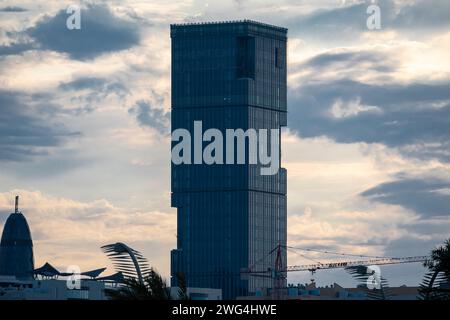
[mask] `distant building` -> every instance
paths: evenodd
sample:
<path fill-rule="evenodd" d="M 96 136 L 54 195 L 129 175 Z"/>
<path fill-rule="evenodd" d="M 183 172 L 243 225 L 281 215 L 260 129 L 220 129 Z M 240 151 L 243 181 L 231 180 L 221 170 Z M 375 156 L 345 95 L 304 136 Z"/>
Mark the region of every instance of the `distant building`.
<path fill-rule="evenodd" d="M 289 300 L 368 300 L 366 288 L 361 287 L 353 288 L 345 288 L 336 283 L 330 286 L 316 288 L 315 284 L 313 283 L 306 285 L 292 286 L 285 288 L 286 296 L 282 299 Z M 414 287 L 401 286 L 397 287 L 390 287 L 388 288 L 390 295 L 390 300 L 417 300 L 419 287 Z M 258 296 L 238 297 L 239 300 L 262 300 L 271 299 L 270 290 L 268 291 L 262 291 Z"/>
<path fill-rule="evenodd" d="M 13 276 L 19 279 L 32 279 L 34 267 L 33 244 L 29 227 L 26 219 L 23 214 L 19 212 L 18 205 L 19 196 L 16 196 L 15 207 L 15 212 L 10 215 L 5 223 L 0 244 L 0 275 L 7 276 Z"/>
<path fill-rule="evenodd" d="M 10 277 L 0 276 L 0 300 L 106 300 L 105 291 L 105 282 L 93 280 L 81 280 L 80 289 L 70 289 L 67 285 L 67 281 L 58 279 L 38 280 L 40 279 L 19 280 L 14 277 Z"/>
<path fill-rule="evenodd" d="M 223 299 L 233 299 L 237 296 L 253 294 L 260 288 L 269 288 L 273 286 L 272 279 L 261 277 L 241 278 L 240 271 L 257 263 L 262 271 L 275 266 L 275 257 L 266 257 L 278 245 L 286 245 L 287 238 L 286 187 L 286 170 L 280 167 L 275 175 L 260 175 L 261 164 L 251 165 L 247 164 L 172 164 L 171 178 L 172 206 L 177 208 L 177 248 L 171 252 L 172 285 L 177 286 L 177 273 L 183 273 L 188 287 L 215 288 L 222 289 Z M 180 128 L 188 130 L 194 137 L 194 121 L 202 121 L 203 130 L 213 128 L 223 131 L 227 129 L 278 129 L 287 124 L 287 68 L 286 59 L 287 29 L 256 22 L 246 20 L 234 22 L 202 23 L 171 26 L 172 56 L 172 131 Z M 286 266 L 286 256 L 285 251 L 281 259 L 282 265 Z M 281 155 L 281 147 L 277 152 Z"/>
<path fill-rule="evenodd" d="M 202 288 L 196 288 L 188 287 L 187 289 L 186 287 L 186 292 L 190 300 L 222 300 L 222 290 L 220 289 Z M 170 293 L 171 297 L 175 300 L 179 298 L 179 292 L 180 288 L 178 287 L 171 287 L 170 289 Z"/>

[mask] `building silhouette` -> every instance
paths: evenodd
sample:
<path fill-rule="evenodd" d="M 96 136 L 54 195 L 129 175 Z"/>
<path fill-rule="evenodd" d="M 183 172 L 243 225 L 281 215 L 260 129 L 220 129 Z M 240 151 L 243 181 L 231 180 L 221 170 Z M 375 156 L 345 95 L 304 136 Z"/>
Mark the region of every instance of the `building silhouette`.
<path fill-rule="evenodd" d="M 30 230 L 26 219 L 22 213 L 18 210 L 18 196 L 16 196 L 15 207 L 15 212 L 10 215 L 6 221 L 4 227 L 0 244 L 0 275 L 5 276 L 14 276 L 19 279 L 32 279 L 34 267 L 33 245 Z"/>
<path fill-rule="evenodd" d="M 276 256 L 270 253 L 278 244 L 286 245 L 286 170 L 281 167 L 276 175 L 260 175 L 260 164 L 253 165 L 247 164 L 186 164 L 172 165 L 172 206 L 177 208 L 177 248 L 171 252 L 172 286 L 179 284 L 177 274 L 183 274 L 187 287 L 216 288 L 222 289 L 224 299 L 233 299 L 238 296 L 253 295 L 259 288 L 273 288 L 273 279 L 260 277 L 241 278 L 240 270 L 257 264 L 259 269 L 274 268 Z M 223 132 L 227 129 L 279 129 L 287 124 L 287 86 L 286 82 L 287 72 L 286 53 L 287 29 L 256 22 L 245 20 L 229 22 L 171 25 L 172 53 L 172 131 L 178 128 L 186 128 L 193 135 L 194 121 L 202 121 L 203 130 L 215 127 Z M 286 267 L 286 256 L 283 252 L 282 263 Z"/>

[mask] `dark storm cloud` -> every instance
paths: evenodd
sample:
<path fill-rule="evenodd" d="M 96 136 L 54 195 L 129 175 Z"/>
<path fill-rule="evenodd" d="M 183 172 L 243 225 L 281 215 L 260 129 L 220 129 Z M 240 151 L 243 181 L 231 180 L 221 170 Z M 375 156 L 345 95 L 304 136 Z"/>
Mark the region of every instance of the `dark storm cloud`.
<path fill-rule="evenodd" d="M 128 49 L 139 43 L 140 38 L 137 24 L 118 17 L 106 6 L 96 6 L 92 5 L 81 10 L 81 30 L 70 30 L 66 28 L 66 21 L 69 15 L 63 10 L 59 11 L 55 16 L 42 19 L 36 26 L 26 32 L 39 43 L 41 48 L 69 54 L 71 58 L 84 60 L 94 58 L 104 53 Z"/>
<path fill-rule="evenodd" d="M 450 13 L 450 1 L 442 0 L 421 0 L 404 5 L 395 17 L 395 20 L 391 23 L 396 27 L 404 29 L 417 30 L 429 29 L 446 27 L 450 26 L 449 11 Z"/>
<path fill-rule="evenodd" d="M 92 59 L 102 54 L 117 51 L 128 49 L 138 44 L 140 40 L 139 26 L 136 21 L 122 19 L 114 14 L 107 6 L 99 5 L 91 5 L 81 9 L 81 29 L 69 30 L 66 26 L 67 19 L 70 15 L 64 10 L 59 11 L 55 16 L 46 16 L 39 21 L 35 26 L 24 31 L 22 35 L 31 38 L 32 44 L 17 43 L 13 45 L 0 47 L 0 55 L 17 54 L 32 49 L 50 50 L 68 54 L 73 59 L 83 60 Z"/>
<path fill-rule="evenodd" d="M 54 110 L 56 111 L 54 112 L 67 113 L 74 115 L 78 115 L 91 112 L 101 107 L 104 103 L 105 99 L 112 95 L 113 95 L 119 99 L 123 99 L 130 93 L 127 87 L 123 83 L 116 81 L 112 81 L 105 78 L 84 76 L 77 78 L 68 82 L 59 83 L 58 89 L 72 94 L 70 101 L 80 107 L 68 109 L 68 108 Z"/>
<path fill-rule="evenodd" d="M 310 59 L 305 63 L 301 66 L 305 66 L 317 68 L 327 68 L 330 64 L 341 63 L 343 62 L 347 64 L 354 62 L 359 62 L 363 61 L 372 60 L 371 54 L 367 53 L 360 54 L 353 52 L 343 52 L 341 53 L 326 53 L 317 55 Z"/>
<path fill-rule="evenodd" d="M 450 84 L 372 85 L 350 80 L 336 80 L 302 85 L 298 88 L 290 90 L 290 113 L 289 126 L 296 131 L 303 137 L 326 136 L 338 142 L 345 143 L 363 142 L 370 143 L 379 143 L 392 147 L 397 147 L 408 155 L 418 157 L 437 158 L 450 161 L 450 155 L 440 149 L 448 145 L 450 138 Z M 343 117 L 336 117 L 331 114 L 331 108 L 337 101 L 341 101 L 342 108 L 347 108 L 357 100 L 360 105 L 376 107 L 376 109 L 363 110 Z M 403 148 L 410 145 L 417 145 L 417 149 L 411 149 Z M 445 105 L 436 108 L 437 102 Z"/>
<path fill-rule="evenodd" d="M 319 9 L 307 15 L 297 16 L 287 21 L 283 24 L 288 27 L 291 34 L 314 39 L 319 33 L 321 38 L 325 37 L 329 39 L 347 38 L 352 37 L 354 33 L 367 30 L 366 25 L 366 21 L 367 17 L 366 13 L 367 5 L 363 3 L 331 9 Z"/>
<path fill-rule="evenodd" d="M 98 95 L 100 91 L 107 94 L 110 93 L 115 93 L 118 95 L 124 95 L 130 92 L 128 90 L 124 84 L 116 81 L 109 81 L 108 79 L 96 77 L 80 77 L 71 81 L 62 83 L 59 85 L 59 89 L 66 91 L 76 91 L 88 89 L 89 90 L 94 90 Z"/>
<path fill-rule="evenodd" d="M 359 33 L 368 31 L 366 23 L 369 16 L 366 11 L 373 2 L 368 0 L 353 4 L 329 9 L 319 9 L 309 14 L 297 16 L 281 22 L 280 23 L 287 26 L 293 35 L 299 35 L 303 38 L 309 38 L 316 41 L 319 34 L 321 40 L 327 40 L 338 41 L 344 39 L 350 39 Z M 447 13 L 450 12 L 450 2 L 439 0 L 423 0 L 415 1 L 409 4 L 402 3 L 398 8 L 392 0 L 380 0 L 375 3 L 380 6 L 381 22 L 381 26 L 383 30 L 399 29 L 403 32 L 411 31 L 411 33 L 416 34 L 423 31 L 433 29 L 443 29 L 450 26 L 450 20 Z"/>
<path fill-rule="evenodd" d="M 4 7 L 0 8 L 0 12 L 24 12 L 28 10 L 26 9 L 21 7 L 15 6 L 6 6 L 8 7 Z"/>
<path fill-rule="evenodd" d="M 91 89 L 95 89 L 102 88 L 106 83 L 106 79 L 95 77 L 81 77 L 69 82 L 61 83 L 59 86 L 60 89 L 65 90 L 76 90 Z"/>
<path fill-rule="evenodd" d="M 52 122 L 37 113 L 35 108 L 28 105 L 24 98 L 25 94 L 17 92 L 12 92 L 0 90 L 0 104 L 1 108 L 0 117 L 0 160 L 6 160 L 17 161 L 26 160 L 31 157 L 46 154 L 49 148 L 60 146 L 64 143 L 64 140 L 71 136 L 78 135 L 78 133 L 68 131 L 64 126 Z"/>
<path fill-rule="evenodd" d="M 373 201 L 389 204 L 402 206 L 415 212 L 423 218 L 436 217 L 450 217 L 450 182 L 442 180 L 432 179 L 405 178 L 395 181 L 383 183 L 375 187 L 362 192 L 361 195 Z"/>
<path fill-rule="evenodd" d="M 0 56 L 17 55 L 29 50 L 32 50 L 35 46 L 31 43 L 14 43 L 16 44 L 6 45 L 0 45 Z"/>
<path fill-rule="evenodd" d="M 431 250 L 440 245 L 444 242 L 445 238 L 441 238 L 437 237 L 432 239 L 427 238 L 425 239 L 409 236 L 405 236 L 398 239 L 391 241 L 385 248 L 384 256 L 393 257 L 418 256 L 429 255 Z"/>
<path fill-rule="evenodd" d="M 450 216 L 442 218 L 437 218 L 423 219 L 416 221 L 405 223 L 398 226 L 409 231 L 410 233 L 426 235 L 433 235 L 439 237 L 445 238 L 449 236 L 450 224 Z"/>
<path fill-rule="evenodd" d="M 162 134 L 167 134 L 169 131 L 169 127 L 170 113 L 166 112 L 162 109 L 153 107 L 150 101 L 145 100 L 141 100 L 136 102 L 136 104 L 128 110 L 130 114 L 135 116 L 138 122 L 141 126 L 154 128 L 155 129 Z"/>
<path fill-rule="evenodd" d="M 371 70 L 382 72 L 393 72 L 396 68 L 396 63 L 393 58 L 378 52 L 358 51 L 360 52 L 345 51 L 347 52 L 328 52 L 317 55 L 300 64 L 296 64 L 290 67 L 290 72 L 302 71 L 306 69 L 311 69 L 316 72 L 330 70 L 330 68 L 337 68 L 344 69 L 347 71 L 356 70 L 360 71 L 362 67 L 365 71 L 369 66 Z"/>

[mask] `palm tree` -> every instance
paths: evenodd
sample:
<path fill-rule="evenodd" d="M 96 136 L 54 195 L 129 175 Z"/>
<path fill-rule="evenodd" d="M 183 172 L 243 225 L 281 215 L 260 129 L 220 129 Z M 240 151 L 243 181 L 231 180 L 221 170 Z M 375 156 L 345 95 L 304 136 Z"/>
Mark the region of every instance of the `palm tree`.
<path fill-rule="evenodd" d="M 122 286 L 117 289 L 109 289 L 105 292 L 112 300 L 170 300 L 171 298 L 170 291 L 162 277 L 155 269 L 151 268 L 147 275 L 144 277 L 142 282 L 135 278 L 127 278 L 124 282 Z"/>
<path fill-rule="evenodd" d="M 101 248 L 112 261 L 117 271 L 123 275 L 124 279 L 118 288 L 113 288 L 105 290 L 106 295 L 110 298 L 116 300 L 168 300 L 172 299 L 170 289 L 163 278 L 154 268 L 150 267 L 147 259 L 138 251 L 121 242 L 106 245 Z M 180 273 L 176 275 L 179 286 L 177 299 L 184 300 L 189 300 L 185 279 L 183 274 Z"/>
<path fill-rule="evenodd" d="M 147 276 L 145 276 L 142 283 L 137 278 L 127 278 L 124 282 L 122 286 L 117 289 L 108 289 L 106 293 L 108 297 L 114 300 L 171 300 L 172 298 L 170 290 L 162 276 L 153 268 L 151 268 Z M 184 276 L 181 274 L 177 274 L 179 287 L 177 300 L 189 300 L 185 283 Z"/>
<path fill-rule="evenodd" d="M 447 239 L 442 246 L 437 247 L 431 251 L 430 258 L 423 265 L 428 268 L 429 272 L 425 275 L 419 290 L 419 298 L 425 300 L 450 300 L 450 239 Z"/>

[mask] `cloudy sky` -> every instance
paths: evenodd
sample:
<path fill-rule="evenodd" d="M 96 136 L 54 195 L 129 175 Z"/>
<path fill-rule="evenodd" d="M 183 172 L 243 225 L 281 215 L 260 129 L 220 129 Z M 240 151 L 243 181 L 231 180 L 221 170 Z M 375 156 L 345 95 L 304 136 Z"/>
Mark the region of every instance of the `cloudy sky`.
<path fill-rule="evenodd" d="M 170 47 L 169 24 L 182 22 L 251 19 L 289 28 L 289 126 L 283 133 L 283 165 L 288 171 L 288 243 L 292 246 L 367 255 L 406 256 L 426 254 L 450 235 L 450 39 L 450 2 L 445 0 L 410 1 L 394 0 L 376 0 L 381 9 L 381 30 L 369 30 L 366 25 L 368 1 L 332 0 L 304 1 L 300 0 L 170 1 L 165 0 L 91 1 L 0 1 L 0 224 L 1 228 L 13 207 L 14 195 L 21 194 L 21 207 L 31 227 L 37 267 L 47 261 L 62 269 L 77 263 L 83 270 L 110 265 L 98 247 L 108 243 L 123 241 L 143 252 L 154 266 L 169 277 L 169 252 L 176 244 L 176 214 L 170 203 Z M 418 283 L 425 270 L 419 264 L 381 268 L 391 285 Z M 318 272 L 315 279 L 320 284 L 338 283 L 354 286 L 355 282 L 342 270 Z M 81 30 L 67 30 L 66 23 L 68 5 L 82 3 Z M 289 265 L 319 261 L 339 261 L 340 257 L 309 253 L 304 256 L 291 253 Z M 296 283 L 309 281 L 310 274 L 289 274 L 289 280 Z"/>

